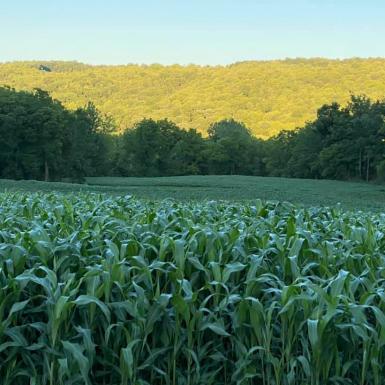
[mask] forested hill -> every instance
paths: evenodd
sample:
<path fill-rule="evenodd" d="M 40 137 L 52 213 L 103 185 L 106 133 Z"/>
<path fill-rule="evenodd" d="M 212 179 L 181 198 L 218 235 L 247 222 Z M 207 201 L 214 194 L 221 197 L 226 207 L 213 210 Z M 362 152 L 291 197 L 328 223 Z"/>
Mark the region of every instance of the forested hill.
<path fill-rule="evenodd" d="M 49 91 L 53 97 L 59 99 L 69 108 L 83 106 L 91 100 L 101 111 L 112 115 L 121 129 L 131 126 L 144 117 L 157 119 L 168 118 L 183 128 L 195 128 L 204 133 L 211 123 L 226 118 L 233 118 L 246 124 L 256 136 L 269 137 L 284 129 L 293 129 L 316 117 L 316 111 L 321 105 L 335 101 L 343 104 L 349 100 L 350 94 L 365 94 L 373 99 L 383 99 L 385 95 L 385 59 L 351 59 L 347 60 L 305 59 L 291 59 L 279 61 L 242 62 L 228 66 L 182 66 L 178 65 L 168 66 L 154 65 L 92 66 L 74 62 L 17 62 L 0 64 L 0 85 L 6 85 L 20 89 L 40 88 Z"/>

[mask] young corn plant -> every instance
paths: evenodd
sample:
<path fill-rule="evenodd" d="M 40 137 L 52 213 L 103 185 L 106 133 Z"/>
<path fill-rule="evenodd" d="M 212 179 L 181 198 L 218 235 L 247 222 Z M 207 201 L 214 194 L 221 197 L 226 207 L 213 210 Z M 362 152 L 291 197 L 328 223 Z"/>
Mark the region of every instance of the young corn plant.
<path fill-rule="evenodd" d="M 0 198 L 0 385 L 287 385 L 385 385 L 385 216 L 381 214 L 343 211 L 339 208 L 301 208 L 286 203 L 252 202 L 246 203 L 206 202 L 144 201 L 127 196 L 118 197 L 90 194 L 67 195 L 55 194 L 1 193 Z"/>

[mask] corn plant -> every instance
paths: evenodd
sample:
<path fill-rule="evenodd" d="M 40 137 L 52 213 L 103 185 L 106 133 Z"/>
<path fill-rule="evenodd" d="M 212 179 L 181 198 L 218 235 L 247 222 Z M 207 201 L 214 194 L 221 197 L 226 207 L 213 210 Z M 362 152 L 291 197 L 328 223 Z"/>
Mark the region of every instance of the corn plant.
<path fill-rule="evenodd" d="M 266 203 L 257 200 L 249 203 L 211 202 L 182 203 L 173 201 L 149 202 L 127 196 L 110 198 L 102 195 L 78 195 L 2 193 L 0 199 L 0 385 L 231 385 L 321 385 L 332 384 L 385 385 L 385 215 L 359 212 L 345 212 L 338 208 L 303 208 L 284 203 Z"/>

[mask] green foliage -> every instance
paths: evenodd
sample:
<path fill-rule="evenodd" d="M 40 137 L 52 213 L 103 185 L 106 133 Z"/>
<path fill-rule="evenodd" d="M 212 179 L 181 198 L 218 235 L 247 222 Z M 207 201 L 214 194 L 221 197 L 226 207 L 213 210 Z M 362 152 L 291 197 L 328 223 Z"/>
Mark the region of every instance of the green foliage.
<path fill-rule="evenodd" d="M 159 385 L 253 384 L 272 385 L 302 385 L 341 384 L 382 385 L 385 374 L 385 300 L 383 296 L 385 224 L 384 215 L 345 212 L 338 208 L 299 208 L 290 204 L 266 203 L 259 200 L 241 204 L 210 201 L 194 203 L 158 202 L 136 200 L 128 196 L 112 198 L 94 194 L 82 195 L 2 193 L 0 197 L 0 376 L 2 385 L 66 385 L 114 385 L 118 384 Z"/>
<path fill-rule="evenodd" d="M 385 160 L 382 160 L 377 166 L 377 175 L 379 180 L 383 182 L 385 181 Z"/>
<path fill-rule="evenodd" d="M 194 174 L 255 174 L 262 173 L 263 167 L 261 159 L 261 141 L 254 138 L 243 124 L 232 120 L 223 120 L 212 125 L 209 129 L 209 138 L 204 138 L 194 130 L 185 131 L 168 120 L 155 121 L 151 119 L 144 119 L 132 128 L 127 130 L 117 139 L 119 146 L 116 156 L 115 174 L 125 176 L 162 176 Z"/>
<path fill-rule="evenodd" d="M 351 101 L 345 108 L 336 103 L 322 106 L 318 111 L 316 120 L 307 124 L 304 128 L 294 131 L 284 131 L 266 142 L 267 151 L 265 161 L 267 174 L 279 176 L 337 179 L 347 180 L 352 179 L 362 179 L 368 181 L 377 178 L 377 170 L 385 156 L 385 101 L 373 102 L 365 96 L 351 96 Z"/>
<path fill-rule="evenodd" d="M 385 200 L 384 188 L 383 184 L 305 179 L 267 177 L 214 175 L 206 176 L 196 175 L 192 176 L 160 177 L 87 177 L 84 184 L 53 182 L 48 183 L 33 181 L 0 180 L 0 191 L 41 192 L 80 193 L 78 192 L 102 193 L 112 195 L 133 195 L 151 200 L 174 199 L 181 201 L 223 200 L 230 201 L 243 201 L 250 202 L 257 198 L 278 201 L 288 201 L 303 206 L 333 206 L 338 203 L 342 208 L 352 210 L 357 209 L 378 212 L 383 211 Z"/>
<path fill-rule="evenodd" d="M 200 171 L 201 153 L 205 144 L 201 136 L 194 130 L 184 131 L 168 120 L 155 121 L 151 119 L 145 119 L 140 122 L 132 129 L 125 132 L 120 139 L 120 147 L 117 156 L 117 174 L 125 176 L 155 176 L 189 174 L 195 174 Z"/>
<path fill-rule="evenodd" d="M 384 59 L 360 59 L 338 60 L 316 59 L 289 59 L 278 61 L 244 62 L 226 66 L 166 66 L 156 65 L 94 66 L 73 62 L 20 62 L 0 64 L 0 85 L 8 85 L 17 89 L 45 89 L 71 109 L 82 107 L 90 100 L 104 113 L 115 117 L 121 131 L 146 117 L 155 120 L 171 119 L 179 126 L 188 129 L 193 128 L 204 134 L 211 123 L 230 118 L 243 122 L 257 137 L 268 138 L 282 131 L 304 126 L 307 121 L 314 120 L 319 106 L 334 101 L 345 106 L 351 94 L 365 94 L 375 100 L 385 95 L 385 73 Z M 50 72 L 39 70 L 40 65 L 49 68 Z"/>
<path fill-rule="evenodd" d="M 65 133 L 65 119 L 64 110 L 60 103 L 52 100 L 46 92 L 38 89 L 31 93 L 19 92 L 6 88 L 0 88 L 0 146 L 2 150 L 0 154 L 0 168 L 2 177 L 8 177 L 30 179 L 48 179 L 49 171 L 53 175 L 60 173 L 62 160 L 66 155 L 63 140 Z"/>
<path fill-rule="evenodd" d="M 206 149 L 205 156 L 207 160 L 209 173 L 218 174 L 238 174 L 261 175 L 263 171 L 261 156 L 261 142 L 252 136 L 247 127 L 242 123 L 238 122 L 233 119 L 229 119 L 214 123 L 208 128 L 208 136 L 209 144 Z"/>
<path fill-rule="evenodd" d="M 80 108 L 75 111 L 69 111 L 64 108 L 61 103 L 51 98 L 47 92 L 39 89 L 29 92 L 22 91 L 18 92 L 9 88 L 0 88 L 0 177 L 18 179 L 55 180 L 66 178 L 80 180 L 87 175 L 101 175 L 106 168 L 107 160 L 109 155 L 107 134 L 111 132 L 112 120 L 100 116 L 94 105 L 90 103 L 84 108 Z"/>
<path fill-rule="evenodd" d="M 267 140 L 256 139 L 245 124 L 232 119 L 225 119 L 210 125 L 205 138 L 194 129 L 185 130 L 169 120 L 143 119 L 119 135 L 115 135 L 115 123 L 111 117 L 102 115 L 92 102 L 74 111 L 66 110 L 61 103 L 51 98 L 47 92 L 38 89 L 31 93 L 23 91 L 19 92 L 8 88 L 0 88 L 0 144 L 3 150 L 0 156 L 0 177 L 17 179 L 80 180 L 86 176 L 161 176 L 207 174 L 279 176 L 305 178 L 317 178 L 348 180 L 376 180 L 381 178 L 381 164 L 385 157 L 385 101 L 372 102 L 367 96 L 352 96 L 346 108 L 334 103 L 319 108 L 316 119 L 306 124 L 304 128 L 295 130 L 285 130 Z"/>

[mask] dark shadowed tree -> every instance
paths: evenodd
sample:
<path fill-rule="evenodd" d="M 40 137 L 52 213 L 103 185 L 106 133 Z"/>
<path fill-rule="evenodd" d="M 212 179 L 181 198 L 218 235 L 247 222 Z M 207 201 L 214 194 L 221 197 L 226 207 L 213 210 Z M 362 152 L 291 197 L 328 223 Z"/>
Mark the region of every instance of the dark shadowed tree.
<path fill-rule="evenodd" d="M 108 133 L 107 126 L 111 126 L 110 121 L 101 116 L 91 103 L 82 109 L 72 112 L 64 108 L 61 103 L 55 100 L 45 91 L 37 89 L 32 92 L 17 91 L 3 86 L 0 91 L 0 177 L 19 179 L 56 180 L 67 178 L 79 180 L 88 175 L 95 175 L 101 173 L 108 157 L 107 145 Z"/>
<path fill-rule="evenodd" d="M 231 119 L 220 121 L 211 125 L 208 130 L 208 138 L 210 143 L 206 150 L 206 157 L 208 161 L 209 172 L 213 174 L 249 174 L 251 175 L 260 173 L 260 159 L 256 151 L 258 147 L 255 139 L 251 134 L 248 128 L 243 123 Z"/>

